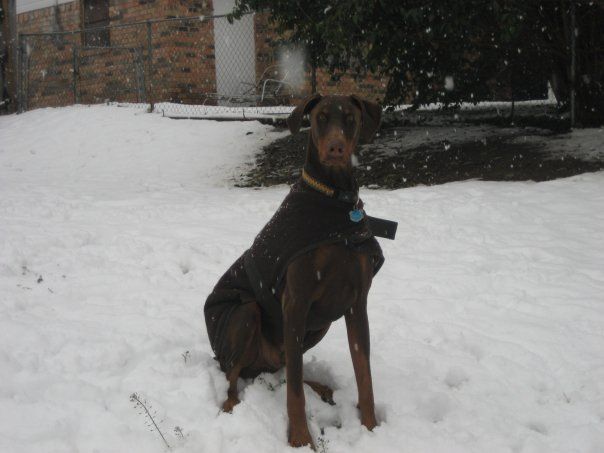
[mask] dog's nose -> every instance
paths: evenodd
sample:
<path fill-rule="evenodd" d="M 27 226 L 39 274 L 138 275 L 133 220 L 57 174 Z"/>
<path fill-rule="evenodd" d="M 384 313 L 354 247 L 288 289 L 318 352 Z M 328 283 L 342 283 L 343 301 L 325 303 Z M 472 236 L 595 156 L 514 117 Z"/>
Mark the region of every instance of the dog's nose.
<path fill-rule="evenodd" d="M 336 140 L 331 140 L 328 144 L 328 152 L 331 157 L 341 157 L 344 153 L 344 151 L 345 145 L 343 141 L 338 139 L 334 139 Z"/>

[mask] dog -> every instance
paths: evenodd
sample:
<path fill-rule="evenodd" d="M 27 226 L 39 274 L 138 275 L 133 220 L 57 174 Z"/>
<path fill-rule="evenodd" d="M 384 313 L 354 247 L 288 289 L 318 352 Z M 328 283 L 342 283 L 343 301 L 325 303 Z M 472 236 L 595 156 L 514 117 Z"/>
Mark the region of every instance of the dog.
<path fill-rule="evenodd" d="M 370 362 L 370 339 L 367 312 L 367 297 L 373 278 L 383 263 L 383 255 L 375 236 L 389 237 L 387 221 L 368 217 L 358 196 L 358 186 L 353 174 L 353 154 L 358 144 L 370 141 L 380 125 L 381 106 L 355 96 L 323 96 L 316 94 L 305 98 L 293 111 L 287 120 L 290 131 L 297 134 L 306 114 L 311 119 L 306 159 L 301 175 L 273 217 L 257 236 L 252 246 L 225 273 L 207 299 L 204 308 L 205 319 L 212 348 L 229 383 L 227 397 L 221 408 L 230 413 L 238 402 L 237 379 L 254 377 L 263 372 L 274 372 L 286 366 L 287 412 L 289 419 L 289 445 L 315 447 L 306 421 L 302 354 L 317 344 L 326 334 L 332 322 L 344 316 L 358 391 L 358 407 L 362 424 L 371 431 L 377 425 Z M 305 381 L 326 402 L 333 404 L 333 391 L 322 383 Z M 382 227 L 383 234 L 376 233 Z"/>

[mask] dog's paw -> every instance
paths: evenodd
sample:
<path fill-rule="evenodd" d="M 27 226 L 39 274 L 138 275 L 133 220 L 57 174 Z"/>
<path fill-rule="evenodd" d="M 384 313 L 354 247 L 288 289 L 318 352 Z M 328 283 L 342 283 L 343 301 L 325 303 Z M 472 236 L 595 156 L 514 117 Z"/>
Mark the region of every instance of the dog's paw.
<path fill-rule="evenodd" d="M 312 437 L 307 427 L 299 429 L 290 429 L 289 436 L 289 445 L 295 448 L 307 446 L 310 446 L 313 451 L 317 450 L 316 449 Z"/>
<path fill-rule="evenodd" d="M 232 413 L 233 409 L 236 405 L 240 403 L 240 400 L 236 398 L 234 399 L 229 398 L 223 403 L 222 407 L 222 411 L 228 413 Z"/>
<path fill-rule="evenodd" d="M 361 424 L 366 427 L 369 431 L 373 431 L 373 430 L 378 424 L 375 415 L 369 415 L 371 416 L 363 417 L 361 419 Z"/>

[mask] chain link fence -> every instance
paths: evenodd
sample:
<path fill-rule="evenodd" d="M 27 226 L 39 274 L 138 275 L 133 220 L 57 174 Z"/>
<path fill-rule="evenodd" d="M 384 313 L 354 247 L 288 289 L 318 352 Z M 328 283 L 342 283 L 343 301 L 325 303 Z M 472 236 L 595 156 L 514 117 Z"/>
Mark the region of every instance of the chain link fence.
<path fill-rule="evenodd" d="M 173 117 L 242 119 L 271 118 L 288 115 L 296 101 L 310 93 L 312 88 L 311 75 L 303 54 L 295 49 L 279 48 L 278 38 L 258 15 L 248 15 L 230 24 L 225 16 L 203 16 L 162 19 L 80 30 L 45 33 L 27 33 L 19 35 L 18 103 L 20 111 L 43 107 L 77 104 L 118 103 L 140 106 Z M 522 100 L 529 99 L 544 99 L 547 95 L 547 83 L 542 77 L 503 66 L 506 70 L 487 83 L 493 98 Z M 319 90 L 324 93 L 353 92 L 375 98 L 385 92 L 387 81 L 377 77 L 366 77 L 358 81 L 350 77 L 341 83 L 337 75 L 326 69 L 318 68 L 315 75 Z M 511 74 L 517 74 L 520 82 L 512 84 Z"/>
<path fill-rule="evenodd" d="M 297 68 L 284 68 L 280 61 L 276 46 L 267 43 L 267 38 L 256 31 L 253 14 L 231 24 L 224 16 L 165 19 L 64 32 L 20 34 L 19 107 L 21 111 L 39 107 L 112 102 L 141 105 L 174 117 L 255 117 L 285 115 L 289 113 L 294 100 L 308 93 L 304 64 Z"/>

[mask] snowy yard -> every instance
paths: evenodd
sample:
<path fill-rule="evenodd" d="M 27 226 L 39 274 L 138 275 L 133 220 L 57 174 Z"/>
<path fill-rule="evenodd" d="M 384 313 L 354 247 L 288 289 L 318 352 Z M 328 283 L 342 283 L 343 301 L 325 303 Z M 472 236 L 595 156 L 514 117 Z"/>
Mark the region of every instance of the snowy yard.
<path fill-rule="evenodd" d="M 149 402 L 173 452 L 280 452 L 288 450 L 284 373 L 241 382 L 241 403 L 231 415 L 218 412 L 227 383 L 212 357 L 202 313 L 204 299 L 227 267 L 246 248 L 286 194 L 287 186 L 258 190 L 232 188 L 232 177 L 251 161 L 261 145 L 284 135 L 258 123 L 172 120 L 131 108 L 98 106 L 40 110 L 0 118 L 0 452 L 161 452 L 167 450 L 157 432 L 150 431 L 128 398 L 134 391 Z M 369 301 L 374 386 L 380 427 L 369 433 L 360 424 L 356 409 L 356 388 L 343 321 L 336 323 L 323 341 L 305 356 L 305 373 L 334 386 L 337 406 L 328 406 L 306 388 L 308 421 L 320 452 L 495 453 L 595 453 L 604 451 L 604 171 L 545 183 L 465 182 L 392 191 L 361 190 L 368 213 L 400 221 L 397 241 L 381 241 L 387 261 L 374 282 Z"/>

